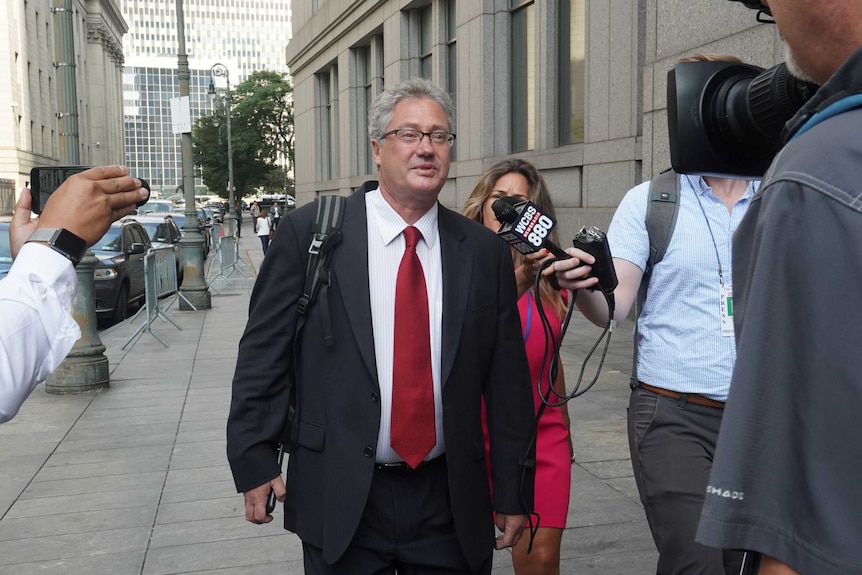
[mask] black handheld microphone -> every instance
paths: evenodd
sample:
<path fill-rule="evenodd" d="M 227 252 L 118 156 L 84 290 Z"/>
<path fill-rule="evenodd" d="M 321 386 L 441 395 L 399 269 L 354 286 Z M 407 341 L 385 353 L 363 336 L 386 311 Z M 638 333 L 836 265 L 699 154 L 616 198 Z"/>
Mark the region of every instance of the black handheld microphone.
<path fill-rule="evenodd" d="M 618 282 L 612 257 L 606 235 L 600 230 L 594 226 L 588 229 L 583 227 L 573 240 L 573 246 L 590 254 L 596 259 L 592 267 L 591 275 L 598 278 L 599 282 L 598 286 L 606 295 L 611 295 L 617 286 Z"/>
<path fill-rule="evenodd" d="M 556 224 L 555 220 L 540 210 L 534 203 L 527 201 L 519 201 L 509 195 L 495 200 L 492 206 L 496 218 L 502 225 L 497 234 L 519 252 L 523 254 L 535 253 L 544 247 L 559 259 L 566 259 L 570 257 L 565 251 L 549 239 L 550 232 Z"/>

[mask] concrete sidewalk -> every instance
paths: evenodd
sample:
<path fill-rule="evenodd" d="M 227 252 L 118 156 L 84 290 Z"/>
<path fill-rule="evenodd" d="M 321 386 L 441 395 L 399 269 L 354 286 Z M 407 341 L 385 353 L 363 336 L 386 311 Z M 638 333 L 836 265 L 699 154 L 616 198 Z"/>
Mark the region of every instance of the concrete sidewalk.
<path fill-rule="evenodd" d="M 128 350 L 120 349 L 142 320 L 124 322 L 100 333 L 110 363 L 111 387 L 98 393 L 74 396 L 47 395 L 41 385 L 26 402 L 16 419 L 0 427 L 0 574 L 172 574 L 176 573 L 261 574 L 302 574 L 301 546 L 297 538 L 283 530 L 280 505 L 273 523 L 259 527 L 244 521 L 243 498 L 235 492 L 225 454 L 225 425 L 238 342 L 245 325 L 253 280 L 263 256 L 247 215 L 240 244 L 241 270 L 252 277 L 244 278 L 239 272 L 213 281 L 212 310 L 182 313 L 173 305 L 166 314 L 183 329 L 158 321 L 153 329 L 171 347 L 165 348 L 147 332 Z M 568 527 L 563 537 L 562 573 L 642 574 L 654 570 L 656 554 L 636 492 L 628 456 L 625 421 L 631 356 L 630 326 L 622 326 L 614 336 L 598 383 L 587 394 L 569 403 L 577 460 L 573 472 Z M 564 343 L 563 356 L 568 386 L 574 385 L 585 354 L 601 331 L 575 315 Z M 494 574 L 512 574 L 508 551 L 496 553 Z M 207 276 L 217 276 L 218 260 Z"/>

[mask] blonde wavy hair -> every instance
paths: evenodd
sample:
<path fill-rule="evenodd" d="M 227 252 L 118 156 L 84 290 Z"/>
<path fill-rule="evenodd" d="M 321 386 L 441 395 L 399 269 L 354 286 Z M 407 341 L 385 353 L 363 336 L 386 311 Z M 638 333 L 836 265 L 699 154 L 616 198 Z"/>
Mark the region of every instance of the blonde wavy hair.
<path fill-rule="evenodd" d="M 483 224 L 483 209 L 486 202 L 493 192 L 495 183 L 502 177 L 510 173 L 520 174 L 527 180 L 529 192 L 529 200 L 538 206 L 542 212 L 556 219 L 554 207 L 545 181 L 535 166 L 529 162 L 519 159 L 506 159 L 493 165 L 482 175 L 463 206 L 462 214 L 470 219 Z M 560 318 L 565 314 L 567 307 L 564 302 L 559 291 L 553 289 L 549 282 L 541 281 L 539 290 L 543 304 L 551 307 Z M 513 259 L 516 267 L 523 264 L 524 256 L 517 251 L 512 249 Z M 549 239 L 559 245 L 556 229 L 551 231 Z M 534 287 L 529 290 L 534 293 Z"/>

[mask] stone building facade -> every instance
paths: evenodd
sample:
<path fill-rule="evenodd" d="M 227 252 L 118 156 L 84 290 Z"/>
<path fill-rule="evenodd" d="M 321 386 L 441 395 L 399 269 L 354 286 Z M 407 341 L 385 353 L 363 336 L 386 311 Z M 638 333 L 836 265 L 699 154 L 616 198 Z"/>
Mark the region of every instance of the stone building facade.
<path fill-rule="evenodd" d="M 665 96 L 667 71 L 679 57 L 700 51 L 727 52 L 764 67 L 781 61 L 782 52 L 775 28 L 755 22 L 754 12 L 728 0 L 359 0 L 313 0 L 293 3 L 293 37 L 285 51 L 295 85 L 297 202 L 304 203 L 323 193 L 348 193 L 375 175 L 364 118 L 370 101 L 387 85 L 414 76 L 428 77 L 447 89 L 457 101 L 457 137 L 450 177 L 440 198 L 444 205 L 458 210 L 483 171 L 503 157 L 517 156 L 537 164 L 550 186 L 560 221 L 561 238 L 571 238 L 582 225 L 606 226 L 625 191 L 669 165 Z"/>
<path fill-rule="evenodd" d="M 80 164 L 122 163 L 124 156 L 121 85 L 123 60 L 122 37 L 128 29 L 115 0 L 70 0 L 59 2 L 5 0 L 2 39 L 0 43 L 0 178 L 14 181 L 16 192 L 28 182 L 30 168 L 40 165 L 59 165 L 68 156 L 63 146 L 74 145 Z M 72 52 L 60 62 L 57 48 L 61 38 L 59 29 L 64 17 L 71 34 Z M 64 100 L 60 96 L 68 91 L 57 78 L 73 68 L 75 96 Z M 72 110 L 77 114 L 77 130 L 71 134 L 66 127 Z"/>

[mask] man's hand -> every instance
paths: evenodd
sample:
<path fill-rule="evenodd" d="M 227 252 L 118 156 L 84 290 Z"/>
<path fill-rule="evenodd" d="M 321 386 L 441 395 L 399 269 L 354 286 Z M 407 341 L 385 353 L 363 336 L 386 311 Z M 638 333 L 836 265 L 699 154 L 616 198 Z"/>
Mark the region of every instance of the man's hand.
<path fill-rule="evenodd" d="M 50 196 L 33 228 L 64 228 L 83 239 L 90 246 L 96 243 L 104 234 L 113 222 L 134 212 L 135 204 L 146 199 L 149 193 L 146 189 L 142 188 L 140 180 L 130 177 L 128 167 L 115 165 L 96 167 L 71 176 Z M 29 219 L 30 205 L 29 192 L 25 208 L 20 199 L 15 211 L 15 224 L 20 220 Z"/>
<path fill-rule="evenodd" d="M 576 290 L 585 289 L 595 286 L 598 282 L 597 278 L 590 276 L 595 259 L 592 255 L 577 248 L 569 248 L 565 250 L 572 258 L 556 261 L 553 266 L 559 284 L 563 289 Z"/>
<path fill-rule="evenodd" d="M 499 550 L 509 547 L 513 547 L 521 537 L 523 530 L 528 518 L 527 515 L 512 515 L 496 512 L 496 526 L 502 533 L 496 537 L 495 548 Z"/>
<path fill-rule="evenodd" d="M 253 489 L 243 493 L 245 502 L 245 517 L 247 521 L 257 524 L 263 524 L 271 522 L 274 517 L 266 514 L 266 505 L 271 489 L 275 492 L 276 497 L 278 501 L 284 501 L 286 494 L 286 488 L 280 474 L 272 480 Z"/>
<path fill-rule="evenodd" d="M 38 220 L 31 220 L 31 198 L 29 188 L 24 187 L 15 206 L 13 216 L 9 226 L 10 248 L 12 258 L 15 259 L 20 249 L 29 237 L 37 227 Z"/>

